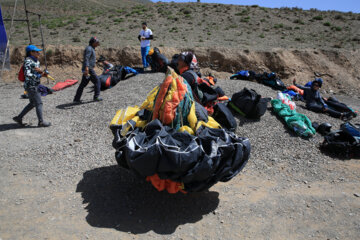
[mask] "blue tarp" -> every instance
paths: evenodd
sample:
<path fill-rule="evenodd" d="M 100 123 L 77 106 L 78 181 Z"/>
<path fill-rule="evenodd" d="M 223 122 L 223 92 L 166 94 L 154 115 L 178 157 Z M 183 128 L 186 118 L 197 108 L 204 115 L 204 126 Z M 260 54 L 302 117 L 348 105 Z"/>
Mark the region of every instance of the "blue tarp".
<path fill-rule="evenodd" d="M 4 60 L 5 62 L 5 69 L 10 69 L 9 52 L 8 50 L 5 58 L 5 54 L 7 45 L 7 37 L 3 19 L 2 15 L 1 6 L 0 7 L 0 69 L 2 68 Z"/>

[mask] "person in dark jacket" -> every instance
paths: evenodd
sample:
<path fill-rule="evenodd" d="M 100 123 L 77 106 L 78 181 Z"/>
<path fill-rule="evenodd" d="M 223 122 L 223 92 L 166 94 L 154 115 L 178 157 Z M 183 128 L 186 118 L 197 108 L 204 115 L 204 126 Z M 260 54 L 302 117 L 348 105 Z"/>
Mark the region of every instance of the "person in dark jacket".
<path fill-rule="evenodd" d="M 77 90 L 76 94 L 74 98 L 74 103 L 81 103 L 81 101 L 80 100 L 84 89 L 88 84 L 91 80 L 95 87 L 94 90 L 94 101 L 102 101 L 102 98 L 99 97 L 100 93 L 100 81 L 94 70 L 94 69 L 96 62 L 96 57 L 95 48 L 99 46 L 100 44 L 99 40 L 95 37 L 92 37 L 89 42 L 89 45 L 85 48 L 82 69 L 83 74 L 81 83 L 80 84 Z"/>
<path fill-rule="evenodd" d="M 338 118 L 344 119 L 348 118 L 350 113 L 343 113 L 330 108 L 328 106 L 325 102 L 320 93 L 319 89 L 320 89 L 322 85 L 322 81 L 320 81 L 316 79 L 311 83 L 311 87 L 307 87 L 296 84 L 296 80 L 294 78 L 293 84 L 297 87 L 305 91 L 303 97 L 306 103 L 306 107 L 310 110 L 316 112 L 322 113 L 326 113 L 333 117 Z"/>
<path fill-rule="evenodd" d="M 26 106 L 19 115 L 14 117 L 13 120 L 21 125 L 23 125 L 22 121 L 24 116 L 31 110 L 35 107 L 36 108 L 36 112 L 38 119 L 38 127 L 48 127 L 52 124 L 43 120 L 42 107 L 43 104 L 41 99 L 41 95 L 38 87 L 40 83 L 40 78 L 47 75 L 46 73 L 40 70 L 40 63 L 38 59 L 42 50 L 33 45 L 28 45 L 26 48 L 26 57 L 23 64 L 25 81 L 24 79 L 24 88 L 27 92 L 30 103 Z"/>
<path fill-rule="evenodd" d="M 195 85 L 196 84 L 198 75 L 191 69 L 190 68 L 193 57 L 193 56 L 192 52 L 184 52 L 179 55 L 177 63 L 177 68 L 181 76 L 187 81 L 189 85 L 193 88 Z"/>

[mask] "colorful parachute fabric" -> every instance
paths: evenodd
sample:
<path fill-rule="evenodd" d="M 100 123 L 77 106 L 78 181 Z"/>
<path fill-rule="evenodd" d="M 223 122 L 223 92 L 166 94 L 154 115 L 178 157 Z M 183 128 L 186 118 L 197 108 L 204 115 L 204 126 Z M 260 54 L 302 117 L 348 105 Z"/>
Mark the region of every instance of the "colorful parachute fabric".
<path fill-rule="evenodd" d="M 221 128 L 219 124 L 211 117 L 207 116 L 205 108 L 194 101 L 190 86 L 169 67 L 165 79 L 161 85 L 154 88 L 140 107 L 135 106 L 119 110 L 111 122 L 110 127 L 114 135 L 113 146 L 116 150 L 116 159 L 119 165 L 132 171 L 150 182 L 159 191 L 166 190 L 170 193 L 183 192 L 194 192 L 206 190 L 219 181 L 228 181 L 239 173 L 249 159 L 251 146 L 248 139 L 239 137 L 233 133 Z"/>
<path fill-rule="evenodd" d="M 305 138 L 312 137 L 316 133 L 315 129 L 312 126 L 312 124 L 308 117 L 303 114 L 297 113 L 296 110 L 291 110 L 289 105 L 282 103 L 282 100 L 278 99 L 274 99 L 270 101 L 273 108 L 273 111 L 284 120 L 289 128 L 293 130 L 296 134 L 302 137 L 307 137 Z"/>

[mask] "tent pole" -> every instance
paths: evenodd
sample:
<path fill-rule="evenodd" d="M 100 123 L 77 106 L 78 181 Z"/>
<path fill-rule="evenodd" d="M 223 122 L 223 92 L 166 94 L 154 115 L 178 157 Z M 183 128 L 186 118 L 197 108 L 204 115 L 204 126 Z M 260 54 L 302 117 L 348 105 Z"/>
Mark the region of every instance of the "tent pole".
<path fill-rule="evenodd" d="M 27 6 L 26 4 L 26 0 L 24 0 L 24 5 L 26 17 L 26 19 L 28 30 L 30 44 L 32 44 L 32 38 L 30 28 L 30 24 L 28 16 Z"/>

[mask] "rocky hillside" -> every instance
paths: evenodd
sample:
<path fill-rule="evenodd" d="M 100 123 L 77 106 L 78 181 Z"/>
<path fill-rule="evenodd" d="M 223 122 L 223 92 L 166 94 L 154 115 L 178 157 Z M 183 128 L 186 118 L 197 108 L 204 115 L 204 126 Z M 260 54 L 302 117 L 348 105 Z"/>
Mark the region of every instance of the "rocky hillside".
<path fill-rule="evenodd" d="M 313 9 L 306 11 L 299 8 L 289 8 L 271 9 L 256 5 L 250 6 L 196 3 L 154 3 L 147 1 L 108 0 L 100 1 L 93 0 L 89 1 L 81 0 L 74 1 L 68 0 L 57 1 L 53 0 L 42 1 L 35 0 L 27 4 L 30 11 L 41 13 L 46 43 L 50 44 L 73 45 L 84 45 L 92 35 L 98 36 L 102 41 L 104 47 L 134 46 L 138 45 L 137 35 L 142 21 L 147 21 L 149 26 L 153 30 L 155 38 L 152 45 L 174 47 L 211 47 L 218 46 L 242 49 L 296 48 L 337 49 L 358 49 L 360 45 L 360 14 L 331 11 L 320 11 Z M 27 44 L 29 40 L 25 23 L 16 22 L 12 40 L 13 45 Z M 40 42 L 39 24 L 36 16 L 31 16 L 31 31 L 36 43 Z M 3 13 L 5 18 L 10 17 L 14 4 L 12 0 L 2 0 Z M 16 17 L 23 17 L 23 7 L 20 0 Z"/>

